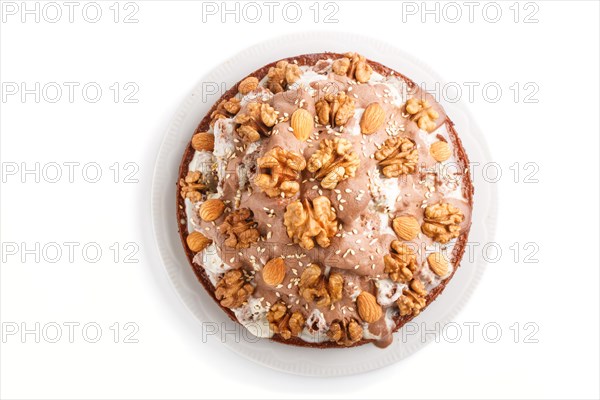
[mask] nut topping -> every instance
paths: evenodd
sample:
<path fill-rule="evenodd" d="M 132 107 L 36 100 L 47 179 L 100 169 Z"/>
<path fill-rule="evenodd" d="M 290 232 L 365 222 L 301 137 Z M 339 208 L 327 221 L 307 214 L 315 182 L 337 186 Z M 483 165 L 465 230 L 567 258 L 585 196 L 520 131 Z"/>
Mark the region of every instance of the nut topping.
<path fill-rule="evenodd" d="M 316 242 L 322 247 L 327 248 L 331 243 L 331 239 L 337 232 L 337 228 L 336 212 L 332 207 L 329 199 L 324 196 L 320 196 L 310 201 L 307 198 L 303 203 L 297 200 L 289 204 L 284 215 L 284 225 L 286 226 L 288 236 L 293 239 L 294 243 L 298 243 L 304 249 L 309 250 L 313 248 Z"/>
<path fill-rule="evenodd" d="M 375 102 L 368 105 L 365 110 L 362 116 L 360 123 L 361 133 L 367 135 L 375 133 L 381 126 L 385 120 L 385 113 L 383 109 L 379 103 Z"/>
<path fill-rule="evenodd" d="M 433 109 L 427 100 L 419 100 L 415 98 L 410 98 L 405 105 L 406 111 L 409 115 L 411 120 L 415 121 L 420 129 L 431 133 L 437 126 L 435 122 L 439 116 L 438 112 Z"/>
<path fill-rule="evenodd" d="M 416 238 L 420 231 L 420 225 L 418 221 L 414 216 L 410 215 L 406 215 L 404 216 L 400 216 L 395 218 L 392 223 L 393 229 L 399 238 L 407 241 Z"/>
<path fill-rule="evenodd" d="M 238 87 L 238 91 L 242 94 L 245 95 L 254 90 L 258 87 L 259 81 L 256 77 L 247 77 L 239 83 Z"/>
<path fill-rule="evenodd" d="M 443 244 L 448 242 L 452 239 L 458 237 L 460 233 L 460 223 L 464 220 L 464 216 L 458 208 L 448 203 L 438 203 L 438 204 L 427 206 L 425 210 L 424 221 L 421 227 L 423 233 L 434 240 Z"/>
<path fill-rule="evenodd" d="M 297 180 L 300 176 L 300 172 L 306 168 L 306 162 L 303 156 L 291 150 L 285 150 L 277 146 L 267 152 L 264 156 L 257 159 L 257 166 L 264 171 L 255 176 L 255 184 L 270 197 L 293 197 L 299 190 L 300 186 Z"/>
<path fill-rule="evenodd" d="M 263 280 L 266 284 L 274 287 L 282 283 L 285 277 L 286 271 L 286 265 L 284 259 L 279 257 L 269 260 L 264 266 L 262 272 L 262 276 Z"/>
<path fill-rule="evenodd" d="M 272 126 L 277 122 L 277 113 L 271 105 L 264 103 L 252 102 L 248 104 L 245 112 L 238 114 L 235 119 L 235 123 L 239 125 L 236 130 L 236 131 L 243 141 L 249 143 L 258 141 L 261 135 L 268 136 L 270 135 Z"/>
<path fill-rule="evenodd" d="M 234 211 L 227 216 L 222 224 L 218 228 L 219 233 L 224 234 L 228 238 L 223 242 L 228 247 L 237 249 L 248 248 L 252 244 L 257 242 L 260 236 L 259 232 L 256 228 L 256 222 L 254 222 L 252 211 L 246 208 L 242 208 Z"/>
<path fill-rule="evenodd" d="M 278 302 L 273 305 L 267 314 L 267 319 L 269 322 L 270 329 L 275 333 L 280 335 L 284 339 L 289 339 L 293 336 L 298 336 L 304 328 L 305 320 L 304 316 L 299 312 L 295 312 L 291 313 L 283 302 Z"/>
<path fill-rule="evenodd" d="M 375 158 L 379 163 L 382 168 L 383 175 L 389 178 L 397 177 L 403 174 L 410 174 L 415 172 L 418 160 L 418 153 L 414 142 L 407 138 L 401 137 L 393 137 L 385 141 L 383 145 L 375 154 Z"/>
<path fill-rule="evenodd" d="M 368 323 L 372 323 L 375 322 L 381 318 L 383 314 L 381 306 L 377 302 L 376 298 L 371 293 L 362 291 L 358 296 L 356 301 L 357 305 L 358 313 L 362 320 Z"/>
<path fill-rule="evenodd" d="M 441 252 L 430 253 L 427 259 L 428 263 L 431 270 L 438 276 L 442 277 L 448 274 L 448 261 L 445 257 Z"/>
<path fill-rule="evenodd" d="M 389 255 L 384 256 L 384 272 L 388 274 L 391 280 L 404 283 L 408 282 L 412 279 L 417 268 L 417 263 L 416 256 L 412 249 L 407 245 L 395 239 L 391 244 L 391 251 Z"/>
<path fill-rule="evenodd" d="M 314 121 L 312 116 L 306 109 L 299 108 L 292 114 L 290 124 L 293 131 L 294 136 L 299 140 L 303 142 L 307 140 L 313 132 L 314 128 Z"/>
<path fill-rule="evenodd" d="M 304 270 L 300 278 L 298 286 L 300 295 L 307 301 L 315 304 L 316 307 L 324 307 L 328 306 L 332 303 L 341 300 L 343 287 L 343 277 L 337 273 L 331 273 L 327 279 L 322 274 L 321 268 L 316 264 L 313 263 Z"/>
<path fill-rule="evenodd" d="M 319 149 L 309 158 L 307 167 L 309 171 L 315 173 L 315 178 L 321 181 L 321 186 L 326 189 L 334 189 L 340 181 L 344 180 L 350 177 L 354 177 L 360 163 L 359 157 L 353 150 L 352 145 L 348 140 L 340 138 L 324 139 L 319 143 Z"/>
<path fill-rule="evenodd" d="M 436 161 L 441 162 L 448 160 L 452 156 L 451 150 L 448 144 L 444 141 L 437 141 L 431 145 L 430 150 L 431 155 Z"/>
<path fill-rule="evenodd" d="M 250 125 L 240 125 L 236 130 L 242 140 L 249 143 L 255 142 L 259 140 L 260 139 L 260 135 L 257 130 L 257 129 L 253 127 Z"/>
<path fill-rule="evenodd" d="M 191 143 L 193 148 L 198 151 L 214 151 L 214 135 L 206 132 L 200 132 L 193 135 Z"/>
<path fill-rule="evenodd" d="M 273 107 L 268 104 L 264 103 L 262 104 L 261 105 L 260 112 L 260 116 L 263 123 L 269 128 L 274 126 L 277 122 L 278 114 Z"/>
<path fill-rule="evenodd" d="M 225 208 L 225 205 L 222 200 L 218 199 L 209 199 L 202 204 L 199 210 L 199 215 L 202 220 L 208 222 L 213 221 L 217 219 L 222 215 Z"/>
<path fill-rule="evenodd" d="M 193 231 L 187 236 L 186 241 L 187 245 L 190 250 L 195 253 L 202 251 L 212 243 L 212 241 L 199 232 Z"/>
<path fill-rule="evenodd" d="M 327 290 L 329 294 L 331 302 L 333 303 L 342 299 L 343 289 L 344 280 L 342 275 L 338 273 L 330 273 L 327 282 Z"/>
<path fill-rule="evenodd" d="M 224 118 L 230 118 L 239 112 L 241 107 L 239 99 L 235 98 L 231 98 L 228 100 L 224 100 L 220 102 L 215 111 L 211 112 L 211 121 L 210 126 L 213 126 L 216 120 Z"/>
<path fill-rule="evenodd" d="M 346 346 L 350 346 L 361 340 L 363 337 L 363 330 L 359 323 L 354 319 L 353 318 L 346 320 L 337 320 L 332 323 L 326 335 L 333 341 L 340 345 Z"/>
<path fill-rule="evenodd" d="M 186 199 L 186 198 L 193 202 L 199 202 L 202 198 L 202 192 L 206 190 L 207 188 L 206 184 L 202 181 L 202 174 L 198 171 L 189 171 L 184 179 L 180 179 L 179 184 L 181 189 L 180 192 L 182 198 Z"/>
<path fill-rule="evenodd" d="M 300 77 L 303 74 L 298 65 L 284 60 L 278 61 L 275 67 L 271 67 L 268 72 L 268 79 L 267 86 L 270 91 L 274 93 L 278 93 L 288 89 L 288 87 L 297 81 Z"/>
<path fill-rule="evenodd" d="M 370 78 L 373 71 L 370 65 L 366 62 L 366 58 L 356 53 L 348 52 L 344 57 L 333 62 L 332 67 L 333 72 L 339 75 L 345 75 L 352 79 L 354 79 L 358 82 L 363 83 L 367 82 Z"/>
<path fill-rule="evenodd" d="M 215 291 L 215 296 L 222 306 L 230 308 L 237 308 L 244 304 L 249 296 L 253 293 L 254 288 L 251 284 L 247 282 L 241 269 L 234 269 L 226 272 L 221 280 L 217 284 Z"/>
<path fill-rule="evenodd" d="M 400 316 L 418 315 L 425 306 L 426 302 L 425 296 L 428 294 L 423 284 L 418 278 L 416 278 L 410 282 L 409 287 L 404 289 L 401 297 L 396 301 L 400 311 Z"/>
<path fill-rule="evenodd" d="M 329 125 L 333 127 L 345 125 L 349 119 L 353 117 L 355 112 L 355 104 L 354 99 L 346 95 L 343 91 L 336 94 L 330 93 L 316 103 L 315 106 L 318 122 L 322 125 Z"/>

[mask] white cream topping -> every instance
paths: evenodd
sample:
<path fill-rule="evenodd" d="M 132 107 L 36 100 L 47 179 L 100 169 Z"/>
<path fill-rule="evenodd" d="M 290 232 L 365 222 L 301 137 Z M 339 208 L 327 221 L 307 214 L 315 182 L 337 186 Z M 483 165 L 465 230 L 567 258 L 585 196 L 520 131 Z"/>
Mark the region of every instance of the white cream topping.
<path fill-rule="evenodd" d="M 357 298 L 361 292 L 361 290 L 359 286 L 355 285 L 353 285 L 349 297 L 350 297 L 352 301 L 356 301 Z"/>
<path fill-rule="evenodd" d="M 394 317 L 396 313 L 394 308 L 390 307 L 386 311 L 384 318 L 384 320 L 389 331 L 393 331 L 394 328 L 396 324 Z"/>
<path fill-rule="evenodd" d="M 379 229 L 382 234 L 386 234 L 395 235 L 395 233 L 391 227 L 390 222 L 390 217 L 388 213 L 382 212 L 377 211 L 372 200 L 369 204 L 369 209 L 378 217 L 379 221 Z M 367 224 L 367 229 L 370 230 L 374 228 L 369 224 Z"/>
<path fill-rule="evenodd" d="M 300 87 L 304 87 L 309 88 L 311 83 L 323 80 L 327 80 L 327 75 L 320 74 L 314 71 L 308 67 L 299 67 L 303 72 L 300 78 L 290 86 L 290 89 L 295 89 Z"/>
<path fill-rule="evenodd" d="M 193 232 L 195 229 L 195 225 L 192 217 L 195 213 L 195 207 L 193 203 L 192 203 L 190 199 L 186 198 L 184 201 L 185 205 L 185 209 L 187 218 L 187 228 L 188 232 Z"/>
<path fill-rule="evenodd" d="M 253 102 L 259 100 L 263 102 L 268 102 L 272 99 L 273 95 L 261 82 L 259 86 L 254 90 L 241 97 L 240 104 L 242 107 L 247 105 L 248 103 Z M 238 93 L 238 98 L 240 96 Z"/>
<path fill-rule="evenodd" d="M 214 125 L 214 130 L 215 140 L 213 153 L 217 161 L 217 174 L 220 183 L 225 178 L 228 159 L 235 151 L 235 144 L 233 135 L 234 125 L 233 119 L 229 118 L 223 118 L 216 121 Z"/>
<path fill-rule="evenodd" d="M 344 132 L 345 132 L 352 136 L 357 136 L 361 135 L 360 125 L 360 121 L 364 112 L 364 108 L 356 108 L 355 111 L 354 115 L 352 119 L 352 123 L 347 125 L 344 130 Z"/>
<path fill-rule="evenodd" d="M 398 282 L 395 282 L 389 279 L 381 279 L 374 281 L 377 288 L 377 302 L 384 307 L 393 304 L 402 294 L 402 292 L 406 285 Z"/>
<path fill-rule="evenodd" d="M 300 333 L 299 337 L 303 340 L 307 342 L 316 343 L 323 342 L 329 340 L 326 334 L 329 328 L 322 312 L 318 309 L 314 309 L 307 319 L 306 324 L 304 330 Z"/>
<path fill-rule="evenodd" d="M 203 174 L 210 171 L 212 166 L 216 160 L 212 152 L 206 151 L 195 151 L 192 159 L 188 167 L 188 171 L 199 171 L 203 173 Z"/>
<path fill-rule="evenodd" d="M 408 88 L 405 81 L 395 76 L 390 76 L 382 83 L 386 86 L 389 91 L 390 103 L 395 106 L 402 107 L 406 102 L 409 97 Z"/>
<path fill-rule="evenodd" d="M 373 197 L 377 211 L 380 212 L 395 211 L 397 199 L 401 196 L 401 190 L 397 178 L 386 178 L 381 175 L 378 170 L 373 170 L 370 176 L 370 183 L 371 193 Z"/>
<path fill-rule="evenodd" d="M 386 78 L 384 76 L 374 71 L 373 71 L 368 82 L 368 83 L 373 84 L 381 82 Z"/>
<path fill-rule="evenodd" d="M 216 285 L 221 275 L 232 268 L 232 267 L 228 265 L 222 260 L 217 251 L 215 244 L 209 245 L 205 250 L 195 255 L 193 261 L 197 264 L 203 266 L 212 284 Z"/>
<path fill-rule="evenodd" d="M 267 317 L 267 308 L 262 305 L 261 299 L 249 297 L 247 303 L 240 307 L 233 310 L 239 322 L 254 336 L 262 338 L 269 338 L 273 336 L 273 332 L 271 331 Z"/>
<path fill-rule="evenodd" d="M 369 324 L 367 323 L 363 323 L 362 325 L 363 337 L 364 339 L 369 340 L 379 340 L 381 339 L 381 335 L 376 335 L 372 333 L 369 329 Z"/>

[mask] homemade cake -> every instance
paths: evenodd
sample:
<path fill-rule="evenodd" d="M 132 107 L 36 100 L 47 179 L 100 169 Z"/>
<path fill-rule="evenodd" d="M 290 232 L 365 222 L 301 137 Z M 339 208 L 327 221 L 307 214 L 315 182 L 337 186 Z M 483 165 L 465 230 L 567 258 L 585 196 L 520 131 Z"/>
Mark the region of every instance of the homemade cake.
<path fill-rule="evenodd" d="M 222 96 L 200 123 L 184 153 L 177 182 L 177 213 L 180 234 L 190 263 L 201 284 L 228 315 L 255 335 L 287 344 L 316 347 L 348 347 L 373 342 L 382 348 L 392 343 L 394 331 L 426 309 L 452 279 L 463 254 L 471 222 L 473 189 L 468 168 L 468 159 L 450 119 L 434 98 L 400 73 L 355 53 L 325 53 L 296 56 L 269 64 L 245 77 Z"/>

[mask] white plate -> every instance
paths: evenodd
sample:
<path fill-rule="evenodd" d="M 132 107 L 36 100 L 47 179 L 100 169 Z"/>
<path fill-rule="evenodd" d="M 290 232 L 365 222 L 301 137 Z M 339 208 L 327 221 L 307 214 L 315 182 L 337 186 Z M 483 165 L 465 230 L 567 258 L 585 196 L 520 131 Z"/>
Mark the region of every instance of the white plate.
<path fill-rule="evenodd" d="M 422 339 L 421 334 L 402 335 L 402 330 L 395 335 L 393 344 L 383 350 L 370 345 L 347 349 L 321 349 L 299 348 L 254 338 L 249 334 L 240 334 L 241 327 L 230 320 L 205 291 L 191 270 L 179 239 L 175 214 L 175 183 L 182 154 L 196 126 L 222 92 L 210 94 L 223 83 L 228 88 L 251 72 L 274 60 L 307 53 L 355 51 L 398 71 L 419 83 L 423 82 L 429 87 L 442 80 L 428 67 L 408 54 L 382 41 L 350 33 L 313 32 L 284 36 L 258 44 L 225 61 L 204 77 L 182 104 L 167 130 L 157 158 L 152 189 L 152 218 L 157 245 L 169 277 L 181 299 L 203 325 L 224 334 L 223 343 L 236 353 L 265 366 L 290 373 L 315 376 L 337 376 L 366 372 L 398 362 L 420 349 L 433 339 L 434 335 L 428 334 Z M 434 330 L 435 325 L 449 323 L 467 301 L 484 271 L 485 263 L 483 259 L 467 260 L 466 253 L 461 266 L 440 297 L 412 322 L 411 328 Z M 470 242 L 488 243 L 493 239 L 496 217 L 496 187 L 491 183 L 476 179 L 474 206 Z M 471 162 L 485 163 L 491 160 L 484 138 L 467 109 L 458 103 L 451 104 L 440 101 L 455 124 Z M 227 333 L 237 329 L 238 335 Z"/>

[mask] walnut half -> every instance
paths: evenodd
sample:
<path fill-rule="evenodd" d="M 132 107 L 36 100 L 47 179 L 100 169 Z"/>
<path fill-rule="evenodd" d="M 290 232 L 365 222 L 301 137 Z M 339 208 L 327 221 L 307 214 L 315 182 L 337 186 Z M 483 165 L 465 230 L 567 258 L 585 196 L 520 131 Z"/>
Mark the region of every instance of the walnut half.
<path fill-rule="evenodd" d="M 375 158 L 379 163 L 382 168 L 383 175 L 390 178 L 399 176 L 402 174 L 410 174 L 415 172 L 418 161 L 418 152 L 414 142 L 407 138 L 403 137 L 393 137 L 385 141 L 380 149 L 375 154 Z"/>
<path fill-rule="evenodd" d="M 306 168 L 306 162 L 303 156 L 293 151 L 276 146 L 270 150 L 262 157 L 258 158 L 257 166 L 264 171 L 255 176 L 255 184 L 270 197 L 275 197 L 279 196 L 286 197 L 291 197 L 299 191 L 300 186 L 297 181 L 301 171 Z"/>
<path fill-rule="evenodd" d="M 413 315 L 417 316 L 426 304 L 426 298 L 427 292 L 422 282 L 417 277 L 410 282 L 409 287 L 404 289 L 401 297 L 397 301 L 401 316 Z"/>
<path fill-rule="evenodd" d="M 220 102 L 216 109 L 211 114 L 211 119 L 210 126 L 213 126 L 215 122 L 219 119 L 227 118 L 231 118 L 239 112 L 241 107 L 239 99 L 233 97 L 228 100 L 224 100 Z"/>
<path fill-rule="evenodd" d="M 276 124 L 278 115 L 273 107 L 266 103 L 250 102 L 243 113 L 238 114 L 235 118 L 235 121 L 237 125 L 236 131 L 242 140 L 249 143 L 258 141 L 261 135 L 266 136 L 270 136 L 272 127 Z"/>
<path fill-rule="evenodd" d="M 405 283 L 411 280 L 417 268 L 417 263 L 416 256 L 412 249 L 407 245 L 395 239 L 391 244 L 392 251 L 384 257 L 384 265 L 385 267 L 384 272 L 388 274 L 393 281 Z"/>
<path fill-rule="evenodd" d="M 315 173 L 315 178 L 321 181 L 321 186 L 326 189 L 334 189 L 340 181 L 353 177 L 360 164 L 360 160 L 357 154 L 353 150 L 352 145 L 348 140 L 340 138 L 325 139 L 320 142 L 319 148 L 310 158 L 308 162 L 308 171 Z"/>
<path fill-rule="evenodd" d="M 284 339 L 289 339 L 293 336 L 298 336 L 304 329 L 305 319 L 301 312 L 290 312 L 284 302 L 278 302 L 272 306 L 267 314 L 267 319 L 269 322 L 270 329 L 275 333 L 280 335 Z"/>
<path fill-rule="evenodd" d="M 337 273 L 332 273 L 327 277 L 323 276 L 321 268 L 318 265 L 313 263 L 302 272 L 298 286 L 300 295 L 307 301 L 314 304 L 318 307 L 324 307 L 328 306 L 332 303 L 341 300 L 344 280 L 341 274 Z"/>
<path fill-rule="evenodd" d="M 443 244 L 448 242 L 452 239 L 458 237 L 460 233 L 460 223 L 464 220 L 464 216 L 458 208 L 448 203 L 438 203 L 438 204 L 427 206 L 425 210 L 424 221 L 421 228 L 424 234 L 436 241 Z"/>
<path fill-rule="evenodd" d="M 352 319 L 337 320 L 333 321 L 327 333 L 327 335 L 330 339 L 340 345 L 346 346 L 350 346 L 361 340 L 363 337 L 363 330 L 360 324 L 355 319 L 351 318 Z"/>
<path fill-rule="evenodd" d="M 303 73 L 297 64 L 291 63 L 285 60 L 282 60 L 277 63 L 275 67 L 271 67 L 268 72 L 268 79 L 267 86 L 270 91 L 274 93 L 278 93 L 288 89 L 288 87 L 297 81 Z"/>
<path fill-rule="evenodd" d="M 215 296 L 222 306 L 230 308 L 236 308 L 242 305 L 254 291 L 254 287 L 246 281 L 245 277 L 241 269 L 234 269 L 226 272 L 222 278 L 217 284 L 215 291 Z"/>
<path fill-rule="evenodd" d="M 337 232 L 337 225 L 336 212 L 332 207 L 329 199 L 324 196 L 320 196 L 310 201 L 306 199 L 303 204 L 300 200 L 295 200 L 286 207 L 286 211 L 284 215 L 284 225 L 286 226 L 288 236 L 293 239 L 294 243 L 298 243 L 301 247 L 307 250 L 314 248 L 315 242 L 326 249 L 331 243 L 331 239 Z"/>
<path fill-rule="evenodd" d="M 435 121 L 439 116 L 438 112 L 433 109 L 427 100 L 419 100 L 415 98 L 412 98 L 407 101 L 405 108 L 411 120 L 415 121 L 420 129 L 431 133 L 436 127 Z"/>
<path fill-rule="evenodd" d="M 237 249 L 248 248 L 252 244 L 257 242 L 260 236 L 256 223 L 253 219 L 252 211 L 247 208 L 243 208 L 234 211 L 229 214 L 218 228 L 219 232 L 227 236 L 226 240 L 223 242 L 226 246 Z"/>
<path fill-rule="evenodd" d="M 180 187 L 180 194 L 182 198 L 186 199 L 186 198 L 193 202 L 198 202 L 202 200 L 202 192 L 206 190 L 207 188 L 206 184 L 202 181 L 202 174 L 198 171 L 189 171 L 184 179 L 180 179 L 179 183 Z"/>
<path fill-rule="evenodd" d="M 346 56 L 333 62 L 332 67 L 333 72 L 338 75 L 345 75 L 352 79 L 354 79 L 358 82 L 363 83 L 367 82 L 371 77 L 373 70 L 371 66 L 367 62 L 365 57 L 355 53 L 349 52 L 343 55 Z"/>
<path fill-rule="evenodd" d="M 345 125 L 349 119 L 353 117 L 355 112 L 355 104 L 354 99 L 346 95 L 343 91 L 336 94 L 331 93 L 326 95 L 323 99 L 319 100 L 315 105 L 318 122 L 322 125 L 330 125 L 333 127 Z"/>

